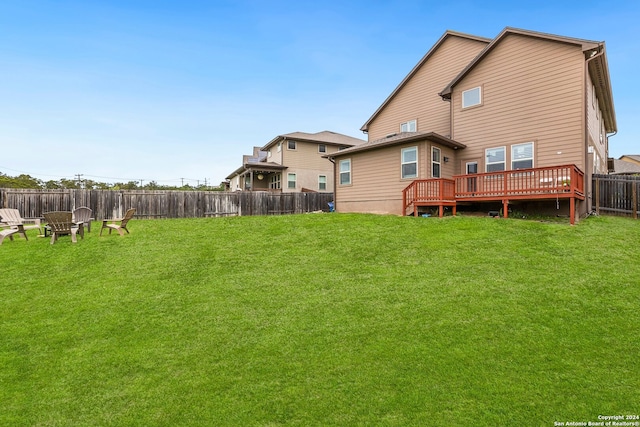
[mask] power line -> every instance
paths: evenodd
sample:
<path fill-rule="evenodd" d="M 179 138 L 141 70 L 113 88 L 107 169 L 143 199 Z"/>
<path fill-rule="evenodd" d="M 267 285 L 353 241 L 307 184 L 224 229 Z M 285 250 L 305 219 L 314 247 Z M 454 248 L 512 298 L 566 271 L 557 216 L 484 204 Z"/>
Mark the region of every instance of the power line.
<path fill-rule="evenodd" d="M 181 181 L 181 185 L 184 186 L 184 182 L 195 182 L 199 184 L 200 179 L 190 178 L 180 178 L 166 179 L 132 178 L 101 176 L 86 174 L 76 174 L 71 176 L 62 174 L 60 175 L 43 174 L 35 173 L 14 169 L 0 165 L 0 169 L 27 175 L 37 178 L 40 177 L 48 177 L 57 178 L 58 180 L 65 179 L 74 179 L 79 182 L 81 181 L 81 177 L 96 179 L 104 179 L 117 182 L 142 182 L 143 180 L 149 182 L 153 181 L 158 183 L 165 182 L 174 182 Z"/>

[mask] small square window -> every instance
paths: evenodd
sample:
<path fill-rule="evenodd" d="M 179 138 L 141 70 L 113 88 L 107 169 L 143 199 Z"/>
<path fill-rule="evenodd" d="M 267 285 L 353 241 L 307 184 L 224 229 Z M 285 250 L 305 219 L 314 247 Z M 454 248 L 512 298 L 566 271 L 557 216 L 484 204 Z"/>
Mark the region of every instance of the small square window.
<path fill-rule="evenodd" d="M 322 144 L 319 144 L 318 147 L 318 152 L 321 153 L 326 153 L 326 145 Z"/>
<path fill-rule="evenodd" d="M 401 132 L 416 132 L 417 127 L 417 123 L 416 120 L 412 120 L 401 124 L 400 129 Z"/>
<path fill-rule="evenodd" d="M 476 87 L 471 89 L 463 91 L 462 94 L 462 108 L 466 108 L 482 104 L 481 103 L 481 87 Z"/>
<path fill-rule="evenodd" d="M 295 150 L 296 148 L 296 141 L 291 140 L 287 140 L 288 144 L 287 148 L 290 150 Z"/>

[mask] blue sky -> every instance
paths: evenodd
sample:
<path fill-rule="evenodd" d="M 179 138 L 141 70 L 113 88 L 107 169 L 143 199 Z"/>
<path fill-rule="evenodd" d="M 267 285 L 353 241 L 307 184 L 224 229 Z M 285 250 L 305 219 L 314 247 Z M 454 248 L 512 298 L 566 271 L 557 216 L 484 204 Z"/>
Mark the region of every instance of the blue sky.
<path fill-rule="evenodd" d="M 85 178 L 106 182 L 139 180 L 167 185 L 212 183 L 216 185 L 241 164 L 242 155 L 284 133 L 330 130 L 365 139 L 359 128 L 447 29 L 493 38 L 506 26 L 606 42 L 619 132 L 610 141 L 610 155 L 640 154 L 640 88 L 636 78 L 640 53 L 640 1 L 614 1 L 606 4 L 600 1 L 348 1 L 164 1 L 21 0 L 0 2 L 0 172 L 14 176 L 23 172 L 46 181 L 83 174 Z"/>

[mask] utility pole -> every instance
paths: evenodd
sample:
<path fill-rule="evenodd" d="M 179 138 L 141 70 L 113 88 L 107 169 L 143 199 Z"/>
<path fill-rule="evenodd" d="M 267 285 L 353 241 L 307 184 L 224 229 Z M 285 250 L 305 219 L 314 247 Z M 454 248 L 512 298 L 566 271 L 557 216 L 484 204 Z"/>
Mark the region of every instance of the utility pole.
<path fill-rule="evenodd" d="M 144 180 L 140 179 L 140 187 L 144 186 L 143 185 L 143 181 Z"/>
<path fill-rule="evenodd" d="M 80 188 L 82 188 L 82 178 L 83 174 L 76 174 L 76 178 L 77 184 L 79 187 Z"/>
<path fill-rule="evenodd" d="M 180 178 L 181 180 L 181 187 L 184 187 L 184 178 Z"/>

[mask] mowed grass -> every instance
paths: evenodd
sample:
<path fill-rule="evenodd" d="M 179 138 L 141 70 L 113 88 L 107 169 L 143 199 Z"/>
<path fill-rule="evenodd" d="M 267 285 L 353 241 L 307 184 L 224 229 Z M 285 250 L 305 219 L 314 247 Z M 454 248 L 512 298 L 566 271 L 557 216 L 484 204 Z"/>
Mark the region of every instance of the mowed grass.
<path fill-rule="evenodd" d="M 0 425 L 21 426 L 279 426 L 365 426 L 455 426 L 552 425 L 557 421 L 597 421 L 597 415 L 640 413 L 640 221 L 611 217 L 590 218 L 577 224 L 467 217 L 421 218 L 349 214 L 310 214 L 268 217 L 131 221 L 131 235 L 98 237 L 98 227 L 74 246 L 66 236 L 53 245 L 30 230 L 28 243 L 19 238 L 0 247 L 2 270 L 0 293 Z"/>

